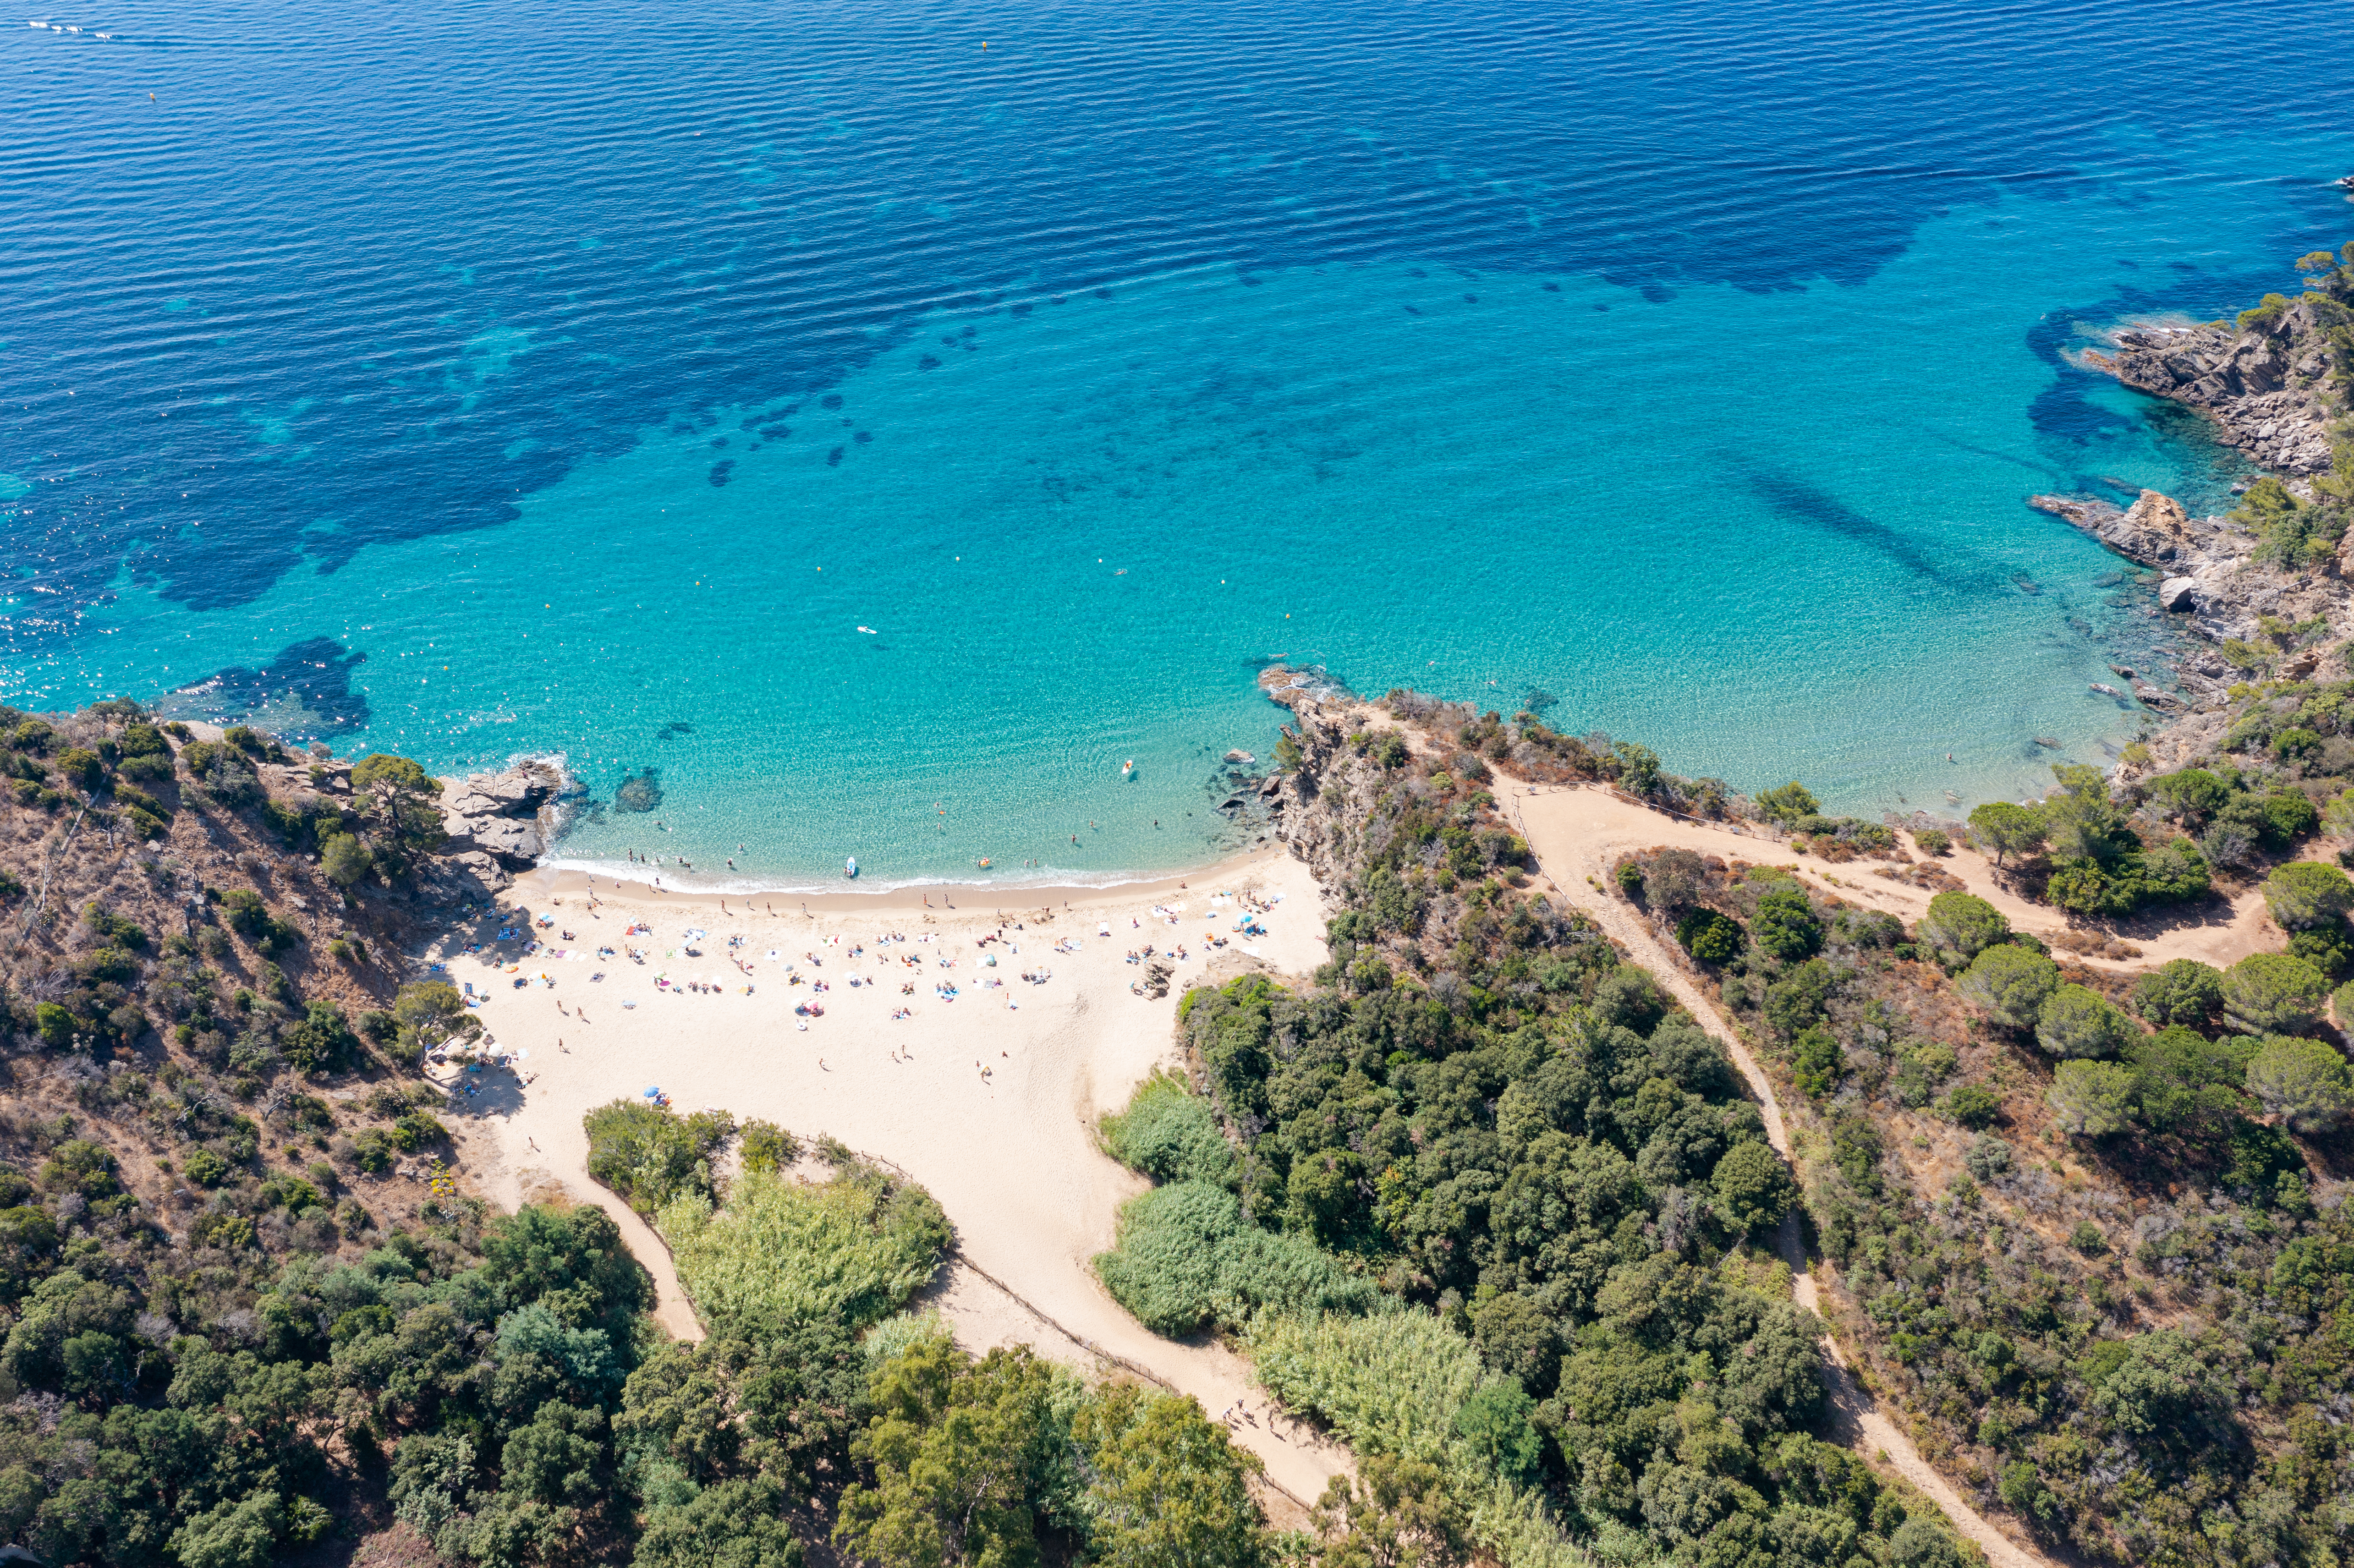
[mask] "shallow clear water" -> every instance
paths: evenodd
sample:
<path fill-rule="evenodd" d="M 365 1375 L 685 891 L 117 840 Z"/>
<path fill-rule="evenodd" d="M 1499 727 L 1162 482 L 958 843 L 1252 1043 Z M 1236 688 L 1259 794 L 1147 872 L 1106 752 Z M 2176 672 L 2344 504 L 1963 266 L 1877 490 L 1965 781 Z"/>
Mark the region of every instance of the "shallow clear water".
<path fill-rule="evenodd" d="M 6 70 L 39 85 L 0 206 L 0 270 L 16 303 L 1 345 L 0 524 L 12 573 L 0 681 L 20 706 L 219 680 L 188 705 L 453 768 L 561 750 L 599 797 L 650 767 L 664 792 L 652 818 L 591 810 L 564 848 L 582 860 L 647 849 L 773 885 L 830 874 L 852 853 L 875 879 L 1113 874 L 1197 863 L 1214 845 L 1218 757 L 1270 748 L 1276 718 L 1251 677 L 1278 655 L 1375 692 L 1403 683 L 1511 710 L 1541 691 L 1555 725 L 1644 739 L 1675 768 L 1755 787 L 1798 775 L 1850 810 L 2012 795 L 2048 778 L 2039 734 L 2097 760 L 2139 721 L 2085 687 L 2167 637 L 2114 558 L 2020 501 L 2037 490 L 2158 488 L 2214 507 L 2239 471 L 2190 420 L 2069 367 L 2071 342 L 2128 313 L 2220 312 L 2288 281 L 2287 259 L 2354 234 L 2330 178 L 2354 165 L 2341 49 L 2277 50 L 2265 39 L 2354 32 L 2338 7 L 1412 6 L 1369 18 L 1296 5 L 825 7 L 599 14 L 494 3 L 423 12 L 131 11 L 0 33 Z"/>

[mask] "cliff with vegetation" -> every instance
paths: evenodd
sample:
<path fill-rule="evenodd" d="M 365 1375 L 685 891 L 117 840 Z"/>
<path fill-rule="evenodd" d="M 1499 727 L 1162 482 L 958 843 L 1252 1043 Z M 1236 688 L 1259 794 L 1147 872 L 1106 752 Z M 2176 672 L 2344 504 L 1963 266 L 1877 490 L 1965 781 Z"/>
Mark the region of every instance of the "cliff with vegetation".
<path fill-rule="evenodd" d="M 406 979 L 400 948 L 446 910 L 488 896 L 472 866 L 446 853 L 435 783 L 408 759 L 378 756 L 347 763 L 289 750 L 250 729 L 196 732 L 117 701 L 69 716 L 0 713 L 0 1537 L 48 1563 L 255 1564 L 281 1560 L 344 1561 L 370 1541 L 389 1552 L 441 1530 L 465 1562 L 560 1561 L 599 1555 L 631 1519 L 610 1500 L 614 1457 L 607 1435 L 652 1290 L 597 1211 L 492 1213 L 467 1193 L 439 1087 L 417 1072 L 423 1052 L 471 1028 L 455 991 Z"/>

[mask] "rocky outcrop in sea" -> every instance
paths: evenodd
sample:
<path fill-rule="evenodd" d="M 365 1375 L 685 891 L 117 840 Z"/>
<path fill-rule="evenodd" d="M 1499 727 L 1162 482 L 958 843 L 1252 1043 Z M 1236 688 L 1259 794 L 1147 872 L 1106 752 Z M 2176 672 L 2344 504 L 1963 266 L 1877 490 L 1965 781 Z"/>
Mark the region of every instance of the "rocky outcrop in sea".
<path fill-rule="evenodd" d="M 2328 303 L 2306 297 L 2268 314 L 2258 313 L 2245 329 L 2223 323 L 2197 325 L 2126 325 L 2110 332 L 2115 353 L 2086 352 L 2081 363 L 2112 375 L 2127 387 L 2200 408 L 2214 420 L 2225 440 L 2259 463 L 2287 475 L 2306 476 L 2327 471 L 2332 457 L 2327 425 L 2334 413 L 2324 390 L 2331 362 L 2325 333 L 2315 315 Z"/>

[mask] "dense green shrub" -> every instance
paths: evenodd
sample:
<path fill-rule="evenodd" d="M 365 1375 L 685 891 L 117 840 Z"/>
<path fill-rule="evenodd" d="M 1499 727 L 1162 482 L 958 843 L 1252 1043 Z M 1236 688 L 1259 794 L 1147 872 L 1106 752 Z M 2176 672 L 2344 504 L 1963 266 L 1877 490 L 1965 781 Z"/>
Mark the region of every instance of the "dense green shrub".
<path fill-rule="evenodd" d="M 1792 1043 L 1792 1075 L 1798 1087 L 1811 1097 L 1821 1098 L 1832 1091 L 1845 1067 L 1844 1054 L 1834 1034 L 1819 1025 L 1810 1025 L 1799 1032 Z"/>
<path fill-rule="evenodd" d="M 1687 911 L 1679 920 L 1675 931 L 1678 940 L 1695 959 L 1708 963 L 1725 963 L 1738 955 L 1744 941 L 1740 923 L 1713 909 L 1695 907 Z"/>
<path fill-rule="evenodd" d="M 1257 1377 L 1286 1407 L 1322 1418 L 1361 1451 L 1424 1459 L 1443 1458 L 1453 1441 L 1459 1409 L 1489 1376 L 1475 1348 L 1430 1311 L 1407 1310 L 1366 1317 L 1271 1314 L 1251 1324 L 1245 1341 Z"/>
<path fill-rule="evenodd" d="M 95 792 L 104 781 L 105 775 L 102 762 L 94 753 L 78 747 L 69 747 L 58 753 L 53 764 L 58 776 L 86 795 Z"/>
<path fill-rule="evenodd" d="M 1094 1268 L 1116 1300 L 1154 1332 L 1181 1337 L 1215 1325 L 1238 1328 L 1261 1308 L 1353 1311 L 1372 1310 L 1379 1297 L 1372 1283 L 1351 1276 L 1306 1239 L 1267 1232 L 1245 1221 L 1235 1194 L 1204 1181 L 1189 1180 L 1157 1187 L 1121 1205 L 1115 1248 L 1095 1258 Z"/>
<path fill-rule="evenodd" d="M 853 1163 L 824 1184 L 804 1185 L 768 1172 L 747 1171 L 717 1210 L 705 1193 L 690 1190 L 659 1210 L 655 1225 L 673 1250 L 682 1284 L 715 1332 L 752 1340 L 772 1337 L 781 1327 L 799 1322 L 831 1322 L 859 1329 L 892 1312 L 934 1275 L 952 1235 L 940 1206 L 922 1188 L 897 1181 L 872 1167 Z"/>
<path fill-rule="evenodd" d="M 1158 1068 L 1136 1088 L 1125 1111 L 1105 1115 L 1100 1123 L 1106 1147 L 1115 1159 L 1157 1181 L 1201 1181 L 1233 1188 L 1239 1181 L 1239 1166 L 1234 1150 L 1227 1144 L 1209 1103 L 1193 1093 L 1182 1078 Z"/>
<path fill-rule="evenodd" d="M 636 1212 L 650 1217 L 670 1202 L 693 1192 L 709 1200 L 716 1196 L 712 1163 L 737 1132 L 733 1116 L 724 1111 L 705 1109 L 683 1118 L 650 1100 L 623 1097 L 590 1111 L 582 1118 L 588 1139 L 587 1168 L 590 1176 L 623 1197 Z"/>
<path fill-rule="evenodd" d="M 756 1118 L 742 1123 L 738 1136 L 738 1154 L 741 1169 L 749 1171 L 779 1172 L 792 1165 L 801 1156 L 801 1143 L 790 1133 L 770 1122 Z"/>
<path fill-rule="evenodd" d="M 1821 927 L 1803 890 L 1792 883 L 1774 886 L 1759 896 L 1749 931 L 1754 943 L 1770 956 L 1787 961 L 1800 960 L 1818 950 L 1821 943 Z"/>
<path fill-rule="evenodd" d="M 1948 1118 L 1966 1128 L 1980 1129 L 1991 1124 L 2000 1113 L 2001 1100 L 1989 1089 L 1980 1083 L 1967 1082 L 1955 1086 L 1940 1100 L 1940 1108 Z"/>

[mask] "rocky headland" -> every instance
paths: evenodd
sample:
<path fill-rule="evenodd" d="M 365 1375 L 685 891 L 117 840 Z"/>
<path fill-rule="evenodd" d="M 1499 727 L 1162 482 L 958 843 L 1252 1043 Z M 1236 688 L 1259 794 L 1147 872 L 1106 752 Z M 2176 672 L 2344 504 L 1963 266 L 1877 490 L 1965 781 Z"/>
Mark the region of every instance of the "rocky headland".
<path fill-rule="evenodd" d="M 2084 366 L 2111 374 L 2127 387 L 2196 408 L 2211 417 L 2224 440 L 2261 464 L 2287 475 L 2306 476 L 2326 472 L 2332 463 L 2329 426 L 2335 413 L 2327 386 L 2334 363 L 2330 335 L 2344 310 L 2327 295 L 2318 293 L 2244 313 L 2240 322 L 2190 325 L 2122 324 L 2108 334 L 2115 352 L 2088 351 L 2080 357 Z"/>
<path fill-rule="evenodd" d="M 2301 681 L 2342 650 L 2346 613 L 2354 598 L 2340 560 L 2310 571 L 2284 573 L 2255 558 L 2260 540 L 2252 531 L 2223 517 L 2190 517 L 2178 502 L 2156 491 L 2145 491 L 2129 509 L 2090 497 L 2036 495 L 2028 503 L 2065 519 L 2128 560 L 2159 575 L 2156 612 L 2177 618 L 2196 639 L 2171 663 L 2177 691 L 2160 688 L 2145 670 L 2130 677 L 2133 696 L 2169 723 L 2148 741 L 2155 770 L 2163 772 L 2211 749 L 2231 720 L 2231 688 L 2249 677 L 2226 656 L 2225 644 L 2272 644 L 2266 627 L 2327 625 L 2326 640 L 2282 652 L 2274 672 L 2278 678 Z"/>
<path fill-rule="evenodd" d="M 2145 393 L 2179 402 L 2205 413 L 2221 439 L 2272 471 L 2232 516 L 2193 517 L 2173 498 L 2146 489 L 2129 508 L 2089 496 L 2038 495 L 2029 504 L 2062 517 L 2158 578 L 2153 614 L 2178 618 L 2196 641 L 2172 662 L 2179 694 L 2158 688 L 2137 671 L 2132 694 L 2171 722 L 2148 739 L 2147 758 L 2125 765 L 2126 773 L 2167 771 L 2214 749 L 2253 682 L 2301 682 L 2343 666 L 2354 584 L 2354 532 L 2344 527 L 2354 443 L 2347 420 L 2348 386 L 2354 377 L 2354 245 L 2338 256 L 2319 251 L 2300 260 L 2309 291 L 2296 299 L 2274 293 L 2231 322 L 2178 325 L 2126 323 L 2107 333 L 2115 352 L 2087 351 L 2078 362 Z M 2295 534 L 2276 538 L 2285 516 Z"/>

